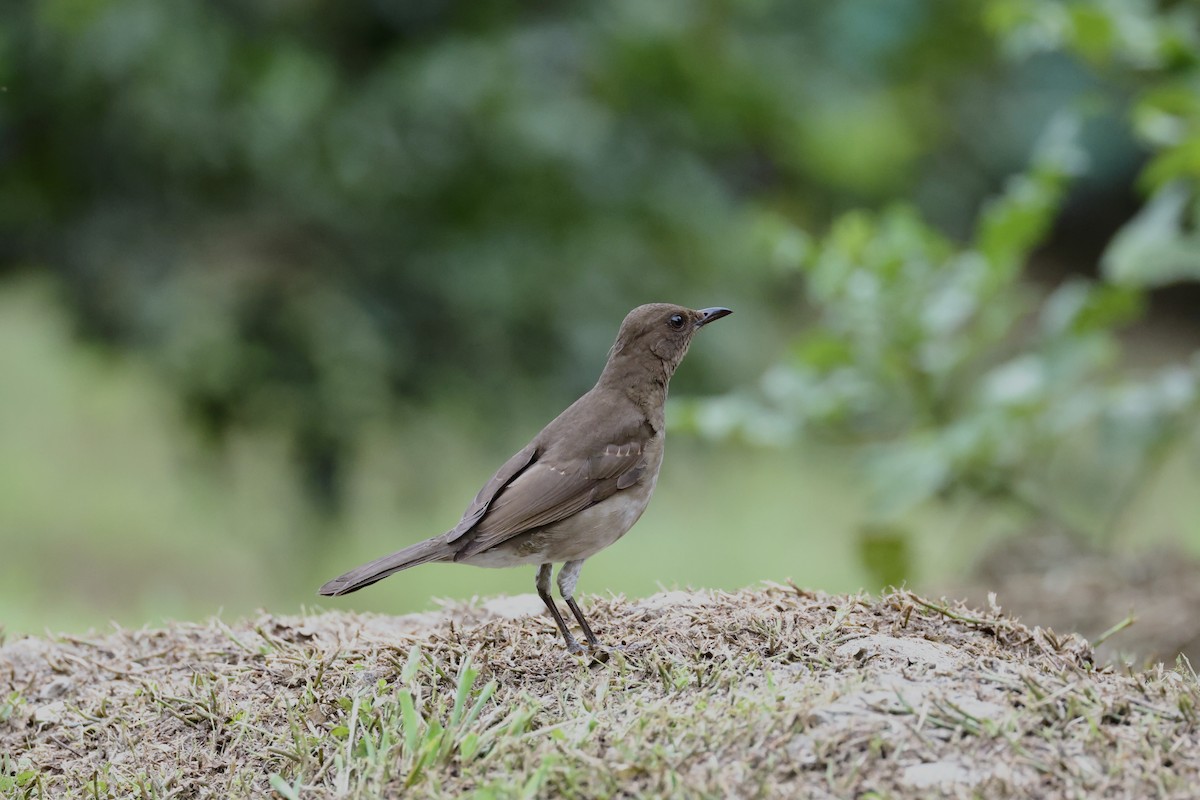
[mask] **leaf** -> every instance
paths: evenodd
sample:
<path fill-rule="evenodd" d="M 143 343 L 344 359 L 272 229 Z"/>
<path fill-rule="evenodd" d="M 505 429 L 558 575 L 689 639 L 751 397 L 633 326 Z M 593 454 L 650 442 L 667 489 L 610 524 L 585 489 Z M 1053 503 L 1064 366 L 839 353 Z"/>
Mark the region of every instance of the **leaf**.
<path fill-rule="evenodd" d="M 1067 178 L 1085 171 L 1087 162 L 1086 155 L 1078 143 L 1082 122 L 1078 114 L 1062 112 L 1051 121 L 1037 146 L 1032 169 L 1009 180 L 1002 195 L 988 203 L 981 214 L 975 237 L 976 246 L 1001 275 L 1008 278 L 1013 277 L 1030 253 L 1047 235 L 1061 204 Z"/>
<path fill-rule="evenodd" d="M 493 679 L 480 691 L 474 703 L 462 721 L 462 727 L 466 728 L 472 725 L 479 716 L 483 708 L 495 693 L 498 687 L 498 683 Z"/>
<path fill-rule="evenodd" d="M 410 648 L 405 664 L 401 672 L 401 683 L 410 684 L 413 680 L 419 668 L 421 658 L 419 646 L 415 644 Z"/>
<path fill-rule="evenodd" d="M 471 657 L 469 653 L 460 667 L 456 689 L 455 698 L 447 728 L 453 730 L 458 728 L 463 714 L 466 709 L 466 703 L 479 671 L 473 666 Z"/>
<path fill-rule="evenodd" d="M 272 773 L 269 777 L 269 783 L 274 790 L 288 800 L 300 800 L 298 785 L 294 787 L 290 785 L 277 773 Z"/>
<path fill-rule="evenodd" d="M 1084 57 L 1094 61 L 1103 61 L 1111 55 L 1116 38 L 1112 20 L 1104 10 L 1076 3 L 1068 9 L 1072 25 L 1072 44 Z"/>
<path fill-rule="evenodd" d="M 405 739 L 405 752 L 411 756 L 416 753 L 420 739 L 420 730 L 419 719 L 414 704 L 412 695 L 409 690 L 405 689 L 398 693 L 397 698 L 401 711 L 401 718 Z"/>
<path fill-rule="evenodd" d="M 1059 286 L 1044 303 L 1039 321 L 1043 334 L 1050 337 L 1075 335 L 1107 330 L 1124 323 L 1131 322 L 1139 317 L 1144 308 L 1144 296 L 1136 287 L 1094 283 L 1080 279 L 1071 279 Z"/>
<path fill-rule="evenodd" d="M 1155 287 L 1179 281 L 1200 279 L 1200 235 L 1184 232 L 1185 215 L 1193 198 L 1193 189 L 1181 179 L 1161 188 L 1132 220 L 1117 233 L 1104 254 L 1101 264 L 1104 275 L 1116 284 L 1143 287 Z"/>
<path fill-rule="evenodd" d="M 853 349 L 844 337 L 838 336 L 827 330 L 817 329 L 805 335 L 792 349 L 795 360 L 799 363 L 813 368 L 819 371 L 823 371 L 853 362 L 854 356 Z"/>
<path fill-rule="evenodd" d="M 866 465 L 867 476 L 872 488 L 876 514 L 883 519 L 892 519 L 933 498 L 951 475 L 949 460 L 932 439 L 921 439 L 874 449 Z"/>
<path fill-rule="evenodd" d="M 470 732 L 463 737 L 458 746 L 459 753 L 463 762 L 469 762 L 479 750 L 480 738 L 478 734 L 474 732 Z"/>
<path fill-rule="evenodd" d="M 1046 364 L 1039 356 L 1028 354 L 1016 358 L 993 369 L 984 377 L 982 385 L 982 396 L 985 402 L 1000 406 L 1029 405 L 1038 401 L 1044 393 L 1047 383 Z"/>
<path fill-rule="evenodd" d="M 1180 144 L 1169 148 L 1156 155 L 1139 178 L 1139 183 L 1143 188 L 1156 189 L 1179 178 L 1195 180 L 1200 177 L 1200 134 L 1190 132 Z"/>

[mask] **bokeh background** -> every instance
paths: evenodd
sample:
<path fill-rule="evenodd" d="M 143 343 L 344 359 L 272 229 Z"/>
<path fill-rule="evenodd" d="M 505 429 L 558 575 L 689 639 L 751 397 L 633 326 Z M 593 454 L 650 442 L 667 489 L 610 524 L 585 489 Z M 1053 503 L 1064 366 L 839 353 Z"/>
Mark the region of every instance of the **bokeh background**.
<path fill-rule="evenodd" d="M 0 624 L 11 634 L 314 606 L 319 583 L 360 562 L 449 528 L 494 467 L 593 382 L 624 312 L 648 300 L 734 307 L 737 314 L 703 332 L 674 382 L 669 453 L 654 503 L 632 535 L 587 563 L 582 589 L 645 595 L 662 586 L 735 587 L 769 578 L 837 592 L 897 585 L 997 599 L 1029 618 L 1098 635 L 1133 612 L 1139 621 L 1113 638 L 1135 654 L 1167 657 L 1200 644 L 1199 475 L 1200 279 L 1200 14 L 1195 3 L 1142 0 L 622 1 L 603 4 L 162 0 L 42 0 L 9 8 L 0 27 Z M 431 599 L 531 591 L 533 574 L 429 565 L 325 606 L 401 613 L 430 607 Z"/>

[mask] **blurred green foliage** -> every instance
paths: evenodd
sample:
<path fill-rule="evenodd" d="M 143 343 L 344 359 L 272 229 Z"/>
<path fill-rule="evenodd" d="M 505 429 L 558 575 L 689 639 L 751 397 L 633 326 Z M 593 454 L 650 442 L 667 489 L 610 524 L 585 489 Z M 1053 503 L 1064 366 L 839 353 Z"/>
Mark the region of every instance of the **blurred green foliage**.
<path fill-rule="evenodd" d="M 772 453 L 677 440 L 657 501 L 641 525 L 643 560 L 588 563 L 595 585 L 644 594 L 660 579 L 730 586 L 770 575 L 841 590 L 863 585 L 863 566 L 881 583 L 960 569 L 978 541 L 952 514 L 956 498 L 1110 537 L 1133 499 L 1195 430 L 1196 363 L 1131 371 L 1117 336 L 1146 311 L 1150 291 L 1196 277 L 1200 124 L 1195 3 L 1166 0 L 705 0 L 563 5 L 503 2 L 342 4 L 315 0 L 41 0 L 6 7 L 0 30 L 0 263 L 4 377 L 0 382 L 0 606 L 34 628 L 53 605 L 89 622 L 119 607 L 174 614 L 304 602 L 331 571 L 446 527 L 497 461 L 593 381 L 619 318 L 634 304 L 655 300 L 734 306 L 739 314 L 693 352 L 675 384 L 677 396 L 763 379 L 742 393 L 673 409 L 671 421 L 716 436 L 798 447 Z M 355 602 L 415 610 L 432 595 L 524 589 L 526 578 L 430 568 Z M 1044 292 L 1029 266 L 1063 214 L 1086 220 L 1051 265 L 1078 276 Z M 1095 260 L 1094 243 L 1133 186 L 1146 204 Z M 1189 497 L 1188 471 L 1167 471 L 1179 484 L 1168 508 L 1139 506 L 1139 517 L 1170 528 Z M 296 530 L 344 530 L 342 540 L 295 546 Z M 863 502 L 859 472 L 871 485 L 857 540 L 847 535 Z M 848 471 L 828 442 L 862 456 L 863 470 Z M 731 530 L 754 531 L 754 547 L 729 547 Z M 220 450 L 179 441 L 199 428 Z M 340 518 L 316 519 L 304 503 L 317 501 Z"/>
<path fill-rule="evenodd" d="M 1111 542 L 1128 507 L 1159 466 L 1182 447 L 1199 446 L 1200 355 L 1151 371 L 1134 372 L 1121 358 L 1116 333 L 1143 314 L 1148 288 L 1200 277 L 1200 169 L 1200 115 L 1200 30 L 1194 5 L 1160 10 L 1148 3 L 1052 3 L 999 1 L 988 4 L 988 18 L 1013 56 L 1026 59 L 1034 49 L 1063 48 L 1116 71 L 1137 88 L 1128 104 L 1128 123 L 1152 154 L 1140 181 L 1149 202 L 1110 242 L 1097 279 L 1069 278 L 1044 294 L 1026 279 L 1030 257 L 1050 231 L 1073 181 L 1087 169 L 1091 158 L 1080 142 L 1081 114 L 1065 110 L 1051 121 L 1027 169 L 1009 180 L 1001 194 L 983 206 L 971 238 L 963 247 L 942 236 L 909 207 L 845 214 L 816 241 L 782 218 L 764 236 L 769 251 L 783 252 L 803 277 L 806 296 L 817 318 L 754 390 L 685 406 L 686 423 L 719 438 L 734 435 L 765 442 L 790 442 L 802 436 L 860 447 L 873 502 L 860 541 L 865 561 L 886 577 L 890 552 L 904 553 L 895 534 L 899 521 L 929 501 L 965 497 L 1018 513 L 1019 525 L 1048 525 Z"/>
<path fill-rule="evenodd" d="M 84 334 L 145 355 L 176 390 L 195 421 L 218 440 L 236 426 L 273 428 L 291 435 L 309 478 L 309 494 L 336 504 L 347 454 L 370 421 L 435 401 L 460 405 L 463 416 L 546 415 L 588 385 L 620 315 L 637 303 L 663 299 L 761 310 L 769 321 L 790 313 L 776 275 L 754 247 L 764 220 L 778 213 L 799 224 L 825 224 L 836 211 L 901 195 L 917 196 L 939 222 L 961 224 L 970 205 L 1021 158 L 1044 113 L 1088 75 L 1062 58 L 1031 69 L 997 62 L 979 8 L 940 0 L 620 2 L 589 6 L 488 3 L 348 4 L 295 0 L 249 4 L 204 0 L 44 0 L 7 9 L 0 45 L 0 270 L 47 268 L 57 272 Z M 1026 109 L 997 123 L 990 108 L 998 96 Z M 704 378 L 703 354 L 688 372 Z"/>

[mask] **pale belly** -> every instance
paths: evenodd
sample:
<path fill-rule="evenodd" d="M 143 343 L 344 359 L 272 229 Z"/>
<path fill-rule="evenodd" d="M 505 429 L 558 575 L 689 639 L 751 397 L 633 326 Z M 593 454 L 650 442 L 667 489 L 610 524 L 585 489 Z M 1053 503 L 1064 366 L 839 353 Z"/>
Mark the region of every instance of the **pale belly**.
<path fill-rule="evenodd" d="M 488 550 L 465 559 L 461 563 L 484 567 L 508 567 L 522 565 L 536 565 L 585 559 L 614 543 L 633 527 L 646 509 L 657 479 L 657 469 L 650 478 L 643 483 L 615 495 L 566 519 L 531 532 L 519 535 Z"/>

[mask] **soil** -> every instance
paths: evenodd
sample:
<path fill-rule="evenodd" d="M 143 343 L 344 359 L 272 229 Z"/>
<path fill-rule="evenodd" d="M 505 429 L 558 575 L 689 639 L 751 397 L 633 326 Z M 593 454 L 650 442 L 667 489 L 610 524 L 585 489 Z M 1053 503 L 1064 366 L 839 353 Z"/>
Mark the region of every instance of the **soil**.
<path fill-rule="evenodd" d="M 504 598 L 405 617 L 328 613 L 114 631 L 86 637 L 19 638 L 0 645 L 0 797 L 283 798 L 657 796 L 784 797 L 1194 797 L 1200 780 L 1200 683 L 1190 670 L 1159 665 L 1141 673 L 1099 666 L 1087 641 L 1022 624 L 994 606 L 980 610 L 899 591 L 877 597 L 821 594 L 790 586 L 770 585 L 738 592 L 669 592 L 641 600 L 598 597 L 586 604 L 595 628 L 615 649 L 596 659 L 569 655 L 535 597 Z"/>

